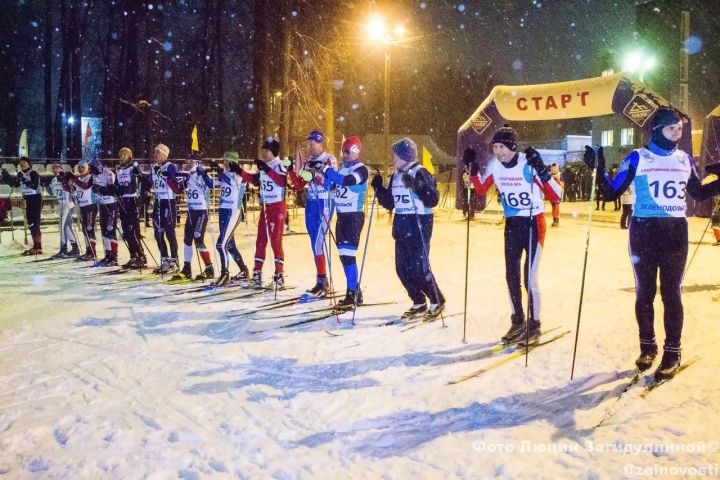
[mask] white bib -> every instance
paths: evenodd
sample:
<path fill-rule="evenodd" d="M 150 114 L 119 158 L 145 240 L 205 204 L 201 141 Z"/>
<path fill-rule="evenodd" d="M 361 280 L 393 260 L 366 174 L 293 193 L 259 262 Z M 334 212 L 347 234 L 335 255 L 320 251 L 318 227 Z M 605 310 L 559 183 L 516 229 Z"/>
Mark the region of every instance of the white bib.
<path fill-rule="evenodd" d="M 394 210 L 396 215 L 432 214 L 432 208 L 426 207 L 422 201 L 411 189 L 404 186 L 402 179 L 403 175 L 406 173 L 414 178 L 418 170 L 423 167 L 417 163 L 406 172 L 397 172 L 392 177 L 391 191 L 393 195 L 394 203 Z"/>
<path fill-rule="evenodd" d="M 644 148 L 638 149 L 639 159 L 634 182 L 636 197 L 632 216 L 639 217 L 685 217 L 687 208 L 686 199 L 687 195 L 686 190 L 687 182 L 691 175 L 692 169 L 690 160 L 685 152 L 678 150 L 667 156 L 658 155 Z"/>
<path fill-rule="evenodd" d="M 93 181 L 94 185 L 101 186 L 106 186 L 111 185 L 115 183 L 115 177 L 114 173 L 107 168 L 103 168 L 102 172 L 97 175 L 93 175 Z M 116 203 L 115 196 L 111 195 L 107 195 L 97 194 L 98 204 L 109 204 Z"/>
<path fill-rule="evenodd" d="M 96 196 L 93 192 L 92 186 L 86 189 L 83 189 L 77 185 L 75 185 L 75 197 L 79 207 L 83 207 L 91 205 L 98 202 Z M 86 183 L 90 182 L 92 175 L 86 175 L 78 178 L 82 182 Z"/>
<path fill-rule="evenodd" d="M 220 188 L 220 208 L 238 210 L 242 208 L 242 201 L 245 193 L 246 185 L 238 174 L 231 172 L 225 172 L 224 175 L 230 179 L 230 184 L 220 181 L 216 183 Z"/>
<path fill-rule="evenodd" d="M 20 186 L 21 194 L 24 196 L 35 195 L 35 194 L 39 193 L 38 189 L 31 188 L 25 185 L 25 183 L 21 183 L 21 188 Z M 25 177 L 26 181 L 30 181 L 30 173 L 32 170 L 26 173 L 22 172 L 21 174 Z"/>
<path fill-rule="evenodd" d="M 189 210 L 208 210 L 209 189 L 202 177 L 193 171 L 189 177 L 185 192 L 186 196 L 187 204 Z"/>
<path fill-rule="evenodd" d="M 307 188 L 307 200 L 322 199 L 329 199 L 329 191 L 326 185 L 325 180 L 323 175 L 319 173 L 313 173 L 313 177 L 310 182 Z M 335 157 L 326 152 L 324 152 L 317 157 L 311 159 L 311 160 L 320 161 L 324 164 L 329 163 L 332 168 L 336 168 L 337 164 Z"/>
<path fill-rule="evenodd" d="M 50 189 L 54 197 L 57 199 L 59 207 L 67 207 L 71 208 L 75 205 L 73 204 L 71 193 L 64 189 L 61 181 L 59 181 L 57 177 L 53 177 L 50 185 Z"/>
<path fill-rule="evenodd" d="M 120 187 L 124 189 L 130 187 L 133 181 L 133 174 L 132 174 L 134 167 L 130 166 L 125 168 L 119 168 L 117 171 L 117 182 Z M 122 195 L 125 198 L 137 197 L 138 195 L 137 191 L 133 191 L 132 193 L 126 193 Z"/>
<path fill-rule="evenodd" d="M 335 195 L 335 204 L 336 208 L 339 213 L 363 211 L 365 198 L 367 189 L 367 181 L 361 184 L 348 186 L 336 185 L 334 189 Z M 359 162 L 350 166 L 342 166 L 338 171 L 339 174 L 345 176 L 351 175 L 357 169 L 365 165 Z"/>
<path fill-rule="evenodd" d="M 527 163 L 525 153 L 519 153 L 517 164 L 511 168 L 507 168 L 495 157 L 490 160 L 483 181 L 491 175 L 499 193 L 504 212 L 505 218 L 521 216 L 525 217 L 534 216 L 544 212 L 544 198 L 539 179 L 534 171 Z"/>
<path fill-rule="evenodd" d="M 273 204 L 281 202 L 285 199 L 285 185 L 279 185 L 272 180 L 265 172 L 260 171 L 260 183 L 259 187 L 260 191 L 260 200 L 262 204 Z M 280 161 L 273 161 L 268 163 L 268 166 L 274 171 L 285 175 L 285 173 L 281 164 Z"/>
<path fill-rule="evenodd" d="M 159 174 L 155 173 L 156 168 L 152 168 L 151 175 L 152 183 L 156 198 L 162 200 L 171 200 L 176 198 L 176 194 L 169 186 L 166 178 Z M 160 171 L 167 172 L 171 164 L 170 162 L 166 162 L 160 167 Z"/>

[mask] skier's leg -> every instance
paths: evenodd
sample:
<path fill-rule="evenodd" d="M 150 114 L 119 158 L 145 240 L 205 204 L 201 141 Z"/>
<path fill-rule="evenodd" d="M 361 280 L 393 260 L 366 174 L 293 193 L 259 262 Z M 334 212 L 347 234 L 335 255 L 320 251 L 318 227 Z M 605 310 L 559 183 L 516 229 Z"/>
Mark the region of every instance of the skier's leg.
<path fill-rule="evenodd" d="M 356 258 L 361 233 L 364 222 L 364 212 L 349 212 L 347 213 L 339 213 L 336 224 L 336 234 L 337 246 L 340 258 L 346 278 L 347 286 L 347 290 L 355 292 L 358 287 L 358 272 Z"/>
<path fill-rule="evenodd" d="M 418 215 L 420 225 L 422 229 L 422 235 L 419 235 L 418 239 L 421 243 L 420 253 L 421 257 L 422 277 L 424 281 L 422 288 L 423 293 L 428 299 L 431 305 L 445 304 L 445 300 L 438 286 L 430 265 L 430 260 L 429 256 L 430 250 L 430 241 L 432 236 L 434 219 L 432 215 Z M 424 246 L 422 243 L 424 240 Z"/>
<path fill-rule="evenodd" d="M 153 224 L 154 236 L 162 259 L 166 259 L 168 255 L 167 245 L 164 238 L 163 222 L 162 211 L 164 207 L 163 202 L 165 201 L 156 199 L 153 206 Z"/>
<path fill-rule="evenodd" d="M 521 277 L 520 269 L 522 254 L 528 240 L 527 226 L 528 220 L 522 217 L 512 217 L 506 219 L 505 225 L 504 238 L 505 243 L 504 247 L 505 253 L 506 279 L 511 305 L 511 311 L 513 316 L 519 318 L 524 318 L 524 312 L 522 302 Z"/>
<path fill-rule="evenodd" d="M 528 262 L 529 252 L 526 252 L 524 270 L 526 291 L 528 292 L 530 309 L 528 313 L 528 320 L 532 320 L 535 324 L 539 324 L 540 320 L 540 294 L 538 274 L 540 262 L 546 230 L 546 224 L 544 215 L 540 214 L 535 217 L 535 221 L 532 222 L 532 262 Z"/>
<path fill-rule="evenodd" d="M 284 271 L 284 263 L 283 236 L 286 216 L 287 214 L 286 205 L 282 203 L 271 205 L 269 210 L 270 214 L 269 218 L 273 219 L 269 227 L 270 237 L 270 241 L 273 252 L 275 265 L 275 274 L 282 274 Z"/>
<path fill-rule="evenodd" d="M 176 236 L 177 216 L 177 204 L 176 200 L 168 200 L 168 206 L 167 213 L 165 220 L 164 230 L 168 240 L 170 251 L 170 257 L 178 261 L 178 244 Z"/>
<path fill-rule="evenodd" d="M 656 345 L 654 327 L 654 310 L 653 303 L 657 288 L 656 284 L 659 264 L 656 250 L 656 230 L 648 220 L 633 218 L 630 223 L 629 242 L 630 255 L 635 281 L 636 298 L 635 307 L 636 318 L 638 323 L 641 348 L 650 349 Z"/>
<path fill-rule="evenodd" d="M 267 219 L 268 215 L 268 206 L 263 205 L 260 212 L 257 233 L 254 258 L 254 271 L 261 271 L 265 261 L 266 251 L 268 240 L 267 231 L 268 233 L 268 223 Z"/>
<path fill-rule="evenodd" d="M 660 290 L 664 308 L 665 350 L 674 350 L 679 352 L 680 348 L 684 314 L 681 293 L 681 286 L 688 254 L 688 238 L 687 223 L 685 219 L 673 220 L 669 222 L 672 227 L 667 235 L 663 236 L 663 253 L 660 257 L 659 269 L 660 283 Z"/>
<path fill-rule="evenodd" d="M 396 272 L 414 305 L 426 305 L 426 299 L 421 289 L 422 273 L 423 268 L 420 264 L 420 252 L 421 244 L 418 242 L 400 241 L 396 240 L 395 246 Z"/>

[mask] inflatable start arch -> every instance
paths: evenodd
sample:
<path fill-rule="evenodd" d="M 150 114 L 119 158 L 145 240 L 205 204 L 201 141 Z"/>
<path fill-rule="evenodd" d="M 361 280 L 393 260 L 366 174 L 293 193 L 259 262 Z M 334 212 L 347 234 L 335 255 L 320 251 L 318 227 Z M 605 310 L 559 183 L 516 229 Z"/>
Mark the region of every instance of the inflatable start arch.
<path fill-rule="evenodd" d="M 515 86 L 496 86 L 458 131 L 456 157 L 458 171 L 463 171 L 462 156 L 465 148 L 475 148 L 482 171 L 490 156 L 490 142 L 495 131 L 505 123 L 562 120 L 613 115 L 620 117 L 631 126 L 644 129 L 648 135 L 652 118 L 660 106 L 670 106 L 669 102 L 637 82 L 621 74 L 559 83 Z M 691 126 L 688 119 L 679 147 L 687 152 L 691 152 Z M 463 190 L 462 177 L 458 176 L 457 186 L 456 207 L 462 209 Z"/>

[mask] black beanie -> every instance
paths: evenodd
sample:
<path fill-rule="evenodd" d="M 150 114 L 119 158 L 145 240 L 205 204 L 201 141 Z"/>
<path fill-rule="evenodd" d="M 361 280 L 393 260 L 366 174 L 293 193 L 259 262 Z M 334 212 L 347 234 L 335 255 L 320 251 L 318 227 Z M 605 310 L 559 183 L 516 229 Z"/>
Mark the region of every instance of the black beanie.
<path fill-rule="evenodd" d="M 274 156 L 278 156 L 280 150 L 280 146 L 279 141 L 272 137 L 268 137 L 264 142 L 261 148 L 269 150 Z"/>
<path fill-rule="evenodd" d="M 517 132 L 508 124 L 504 124 L 503 127 L 499 128 L 495 133 L 492 139 L 492 144 L 498 143 L 502 143 L 509 149 L 513 151 L 517 151 L 518 146 L 517 142 L 518 138 Z"/>
<path fill-rule="evenodd" d="M 666 150 L 671 150 L 677 147 L 677 142 L 673 142 L 669 140 L 663 135 L 662 131 L 665 127 L 676 124 L 682 120 L 682 118 L 678 112 L 674 109 L 666 107 L 660 107 L 652 119 L 651 127 L 652 125 L 651 138 L 653 143 Z"/>

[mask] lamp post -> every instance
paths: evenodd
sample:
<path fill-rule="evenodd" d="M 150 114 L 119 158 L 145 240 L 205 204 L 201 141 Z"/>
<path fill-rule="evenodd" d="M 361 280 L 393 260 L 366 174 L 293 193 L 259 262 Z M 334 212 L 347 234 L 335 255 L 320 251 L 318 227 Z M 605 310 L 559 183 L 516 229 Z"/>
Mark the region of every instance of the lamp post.
<path fill-rule="evenodd" d="M 390 71 L 390 50 L 393 45 L 399 43 L 404 36 L 405 30 L 403 26 L 399 24 L 395 26 L 392 30 L 388 29 L 384 18 L 379 15 L 375 15 L 369 19 L 367 26 L 367 32 L 371 41 L 378 43 L 382 43 L 384 48 L 384 97 L 383 130 L 383 152 L 389 151 L 390 113 L 390 93 L 389 89 Z"/>

